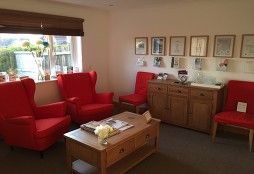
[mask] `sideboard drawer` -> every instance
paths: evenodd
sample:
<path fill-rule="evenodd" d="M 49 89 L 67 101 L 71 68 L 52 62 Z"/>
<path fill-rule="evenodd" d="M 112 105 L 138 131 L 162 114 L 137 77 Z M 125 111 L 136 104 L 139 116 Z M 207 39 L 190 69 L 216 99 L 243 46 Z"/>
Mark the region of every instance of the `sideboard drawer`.
<path fill-rule="evenodd" d="M 130 140 L 125 142 L 112 148 L 107 151 L 107 166 L 109 166 L 116 162 L 117 161 L 124 157 L 130 153 L 134 150 L 135 150 L 135 140 L 133 139 Z"/>
<path fill-rule="evenodd" d="M 214 92 L 205 90 L 197 89 L 191 89 L 191 97 L 194 97 L 206 99 L 212 99 L 213 97 L 213 93 Z"/>
<path fill-rule="evenodd" d="M 188 88 L 184 87 L 173 86 L 169 86 L 169 90 L 170 94 L 176 95 L 187 96 L 188 96 Z"/>
<path fill-rule="evenodd" d="M 136 148 L 138 148 L 144 145 L 150 140 L 156 137 L 157 135 L 157 131 L 155 126 L 148 128 L 148 130 L 146 130 L 137 136 L 135 139 Z"/>
<path fill-rule="evenodd" d="M 167 85 L 159 84 L 149 84 L 149 92 L 154 92 L 165 93 L 166 95 L 167 91 Z"/>

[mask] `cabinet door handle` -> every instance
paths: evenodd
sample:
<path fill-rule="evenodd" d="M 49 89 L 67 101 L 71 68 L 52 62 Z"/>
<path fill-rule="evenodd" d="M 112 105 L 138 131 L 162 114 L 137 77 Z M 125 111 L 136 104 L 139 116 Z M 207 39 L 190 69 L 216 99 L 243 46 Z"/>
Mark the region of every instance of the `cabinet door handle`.
<path fill-rule="evenodd" d="M 145 138 L 147 141 L 150 137 L 150 134 L 147 134 Z"/>
<path fill-rule="evenodd" d="M 156 89 L 161 90 L 161 88 L 159 87 Z"/>
<path fill-rule="evenodd" d="M 180 90 L 176 91 L 179 93 L 182 93 L 182 91 Z"/>
<path fill-rule="evenodd" d="M 119 150 L 119 154 L 124 153 L 124 148 L 122 148 Z"/>
<path fill-rule="evenodd" d="M 206 96 L 202 93 L 200 93 L 200 96 Z"/>

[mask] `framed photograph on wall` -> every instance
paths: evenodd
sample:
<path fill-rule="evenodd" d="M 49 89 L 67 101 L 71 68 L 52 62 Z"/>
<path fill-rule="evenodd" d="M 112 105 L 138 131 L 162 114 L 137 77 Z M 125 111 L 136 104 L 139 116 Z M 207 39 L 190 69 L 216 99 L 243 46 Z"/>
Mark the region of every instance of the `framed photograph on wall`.
<path fill-rule="evenodd" d="M 148 53 L 148 38 L 146 37 L 135 37 L 135 54 L 138 55 L 147 55 Z"/>
<path fill-rule="evenodd" d="M 169 55 L 174 56 L 185 56 L 185 50 L 186 40 L 186 36 L 171 36 L 170 39 L 169 54 Z"/>
<path fill-rule="evenodd" d="M 165 53 L 166 37 L 152 37 L 151 42 L 151 54 L 154 55 L 164 56 L 165 54 Z"/>
<path fill-rule="evenodd" d="M 216 57 L 225 57 L 229 58 L 233 57 L 234 50 L 235 36 L 236 35 L 215 35 L 214 42 L 213 56 Z"/>
<path fill-rule="evenodd" d="M 207 56 L 208 48 L 208 44 L 209 36 L 191 36 L 190 41 L 190 56 L 197 57 L 205 57 Z"/>
<path fill-rule="evenodd" d="M 241 53 L 240 57 L 243 58 L 254 58 L 254 34 L 244 34 L 243 33 L 242 38 L 241 52 L 240 55 Z"/>

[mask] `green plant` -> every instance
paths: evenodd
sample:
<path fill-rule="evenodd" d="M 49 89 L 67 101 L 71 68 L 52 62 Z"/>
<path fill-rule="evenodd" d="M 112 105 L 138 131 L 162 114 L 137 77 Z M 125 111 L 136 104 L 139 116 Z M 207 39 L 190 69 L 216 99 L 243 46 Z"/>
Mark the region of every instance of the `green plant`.
<path fill-rule="evenodd" d="M 9 69 L 15 69 L 17 68 L 15 54 L 14 52 L 17 51 L 21 51 L 25 50 L 21 47 L 9 47 L 5 48 L 0 48 L 0 71 L 7 72 L 8 72 Z"/>

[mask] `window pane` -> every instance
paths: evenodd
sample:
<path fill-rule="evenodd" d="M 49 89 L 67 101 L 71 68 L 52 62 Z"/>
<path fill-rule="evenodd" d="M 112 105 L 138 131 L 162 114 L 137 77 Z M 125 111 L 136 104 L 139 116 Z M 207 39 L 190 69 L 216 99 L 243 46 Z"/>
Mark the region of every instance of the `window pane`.
<path fill-rule="evenodd" d="M 42 66 L 43 70 L 45 70 L 49 69 L 49 59 L 48 52 L 45 51 L 45 53 L 41 55 L 41 59 L 35 59 L 36 55 L 37 54 L 32 54 L 31 50 L 32 51 L 36 52 L 38 45 L 38 41 L 47 41 L 47 37 L 42 35 L 28 34 L 0 34 L 0 72 L 6 72 L 10 74 L 15 74 L 15 73 L 19 76 L 28 76 L 32 78 L 37 79 L 38 77 L 38 64 L 39 62 Z M 22 44 L 26 43 L 24 42 L 29 43 L 29 47 Z"/>
<path fill-rule="evenodd" d="M 32 34 L 0 34 L 0 72 L 5 72 L 9 74 L 9 75 L 14 74 L 18 75 L 19 77 L 24 76 L 28 76 L 36 80 L 45 78 L 45 75 L 50 75 L 54 78 L 56 74 L 61 73 L 73 72 L 73 65 L 77 66 L 78 61 L 74 62 L 73 57 L 73 51 L 75 51 L 74 54 L 76 55 L 77 48 L 75 45 L 75 39 L 70 36 L 48 36 Z M 73 44 L 72 43 L 73 38 L 74 39 Z"/>
<path fill-rule="evenodd" d="M 64 73 L 67 73 L 68 70 L 72 70 L 73 68 L 73 64 L 71 50 L 71 36 L 53 36 L 53 47 L 55 59 L 55 67 L 56 71 L 60 71 Z"/>

